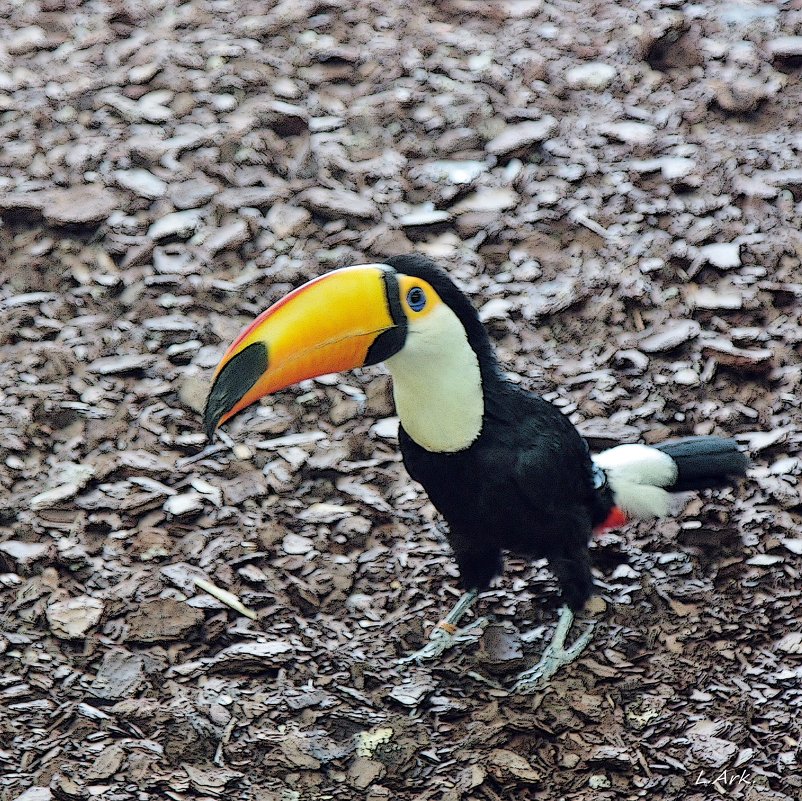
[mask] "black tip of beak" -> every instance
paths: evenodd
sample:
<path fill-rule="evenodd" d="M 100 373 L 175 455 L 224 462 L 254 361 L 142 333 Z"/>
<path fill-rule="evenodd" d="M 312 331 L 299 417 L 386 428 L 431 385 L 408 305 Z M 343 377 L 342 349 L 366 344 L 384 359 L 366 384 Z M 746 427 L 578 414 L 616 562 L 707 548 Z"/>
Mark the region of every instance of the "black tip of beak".
<path fill-rule="evenodd" d="M 214 440 L 214 433 L 221 418 L 232 409 L 257 382 L 266 371 L 268 366 L 267 347 L 262 343 L 253 343 L 231 357 L 218 374 L 207 398 L 203 416 L 205 431 L 210 441 Z"/>
<path fill-rule="evenodd" d="M 224 412 L 219 412 L 211 402 L 211 393 L 205 405 L 203 416 L 203 420 L 205 432 L 210 443 L 214 442 L 216 428 L 218 421 Z"/>

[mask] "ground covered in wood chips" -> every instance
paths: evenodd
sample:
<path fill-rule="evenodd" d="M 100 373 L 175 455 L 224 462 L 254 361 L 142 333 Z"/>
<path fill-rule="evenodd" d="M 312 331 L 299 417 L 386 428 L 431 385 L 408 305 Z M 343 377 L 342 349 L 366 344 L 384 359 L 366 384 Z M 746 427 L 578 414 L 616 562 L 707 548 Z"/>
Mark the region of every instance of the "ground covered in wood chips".
<path fill-rule="evenodd" d="M 802 198 L 802 5 L 798 2 L 450 0 L 435 4 L 309 0 L 273 2 L 5 0 L 0 15 L 0 799 L 389 799 L 799 799 L 802 788 L 801 486 Z M 511 695 L 514 674 L 538 659 L 560 603 L 545 566 L 510 559 L 503 582 L 479 604 L 492 625 L 433 666 L 399 666 L 396 658 L 421 645 L 456 595 L 455 571 L 434 510 L 400 465 L 388 376 L 379 368 L 312 381 L 240 416 L 209 449 L 198 418 L 213 366 L 241 325 L 293 286 L 332 267 L 416 250 L 440 260 L 480 308 L 511 377 L 556 402 L 596 446 L 710 432 L 738 436 L 755 464 L 744 486 L 691 499 L 677 518 L 608 535 L 593 547 L 598 594 L 586 614 L 599 622 L 591 648 L 537 696 Z M 252 619 L 205 592 L 198 578 L 231 592 L 257 616 Z"/>

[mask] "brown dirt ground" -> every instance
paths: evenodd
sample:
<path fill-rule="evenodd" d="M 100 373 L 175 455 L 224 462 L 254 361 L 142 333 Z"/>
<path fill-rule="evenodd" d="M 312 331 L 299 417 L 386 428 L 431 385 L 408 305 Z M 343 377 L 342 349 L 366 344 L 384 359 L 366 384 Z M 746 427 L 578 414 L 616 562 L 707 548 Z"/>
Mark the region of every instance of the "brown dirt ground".
<path fill-rule="evenodd" d="M 395 799 L 798 799 L 802 790 L 802 634 L 800 616 L 802 194 L 800 107 L 802 3 L 515 0 L 446 0 L 442 3 L 194 0 L 180 4 L 37 0 L 0 3 L 0 791 L 0 799 Z M 744 486 L 692 499 L 677 518 L 609 535 L 595 545 L 597 634 L 586 654 L 538 695 L 518 698 L 507 691 L 517 671 L 537 659 L 560 601 L 546 568 L 511 559 L 504 580 L 480 605 L 496 621 L 482 636 L 429 667 L 398 666 L 395 658 L 420 645 L 455 595 L 454 569 L 432 508 L 401 468 L 393 436 L 388 379 L 380 368 L 308 382 L 243 415 L 207 450 L 197 414 L 214 364 L 238 327 L 292 286 L 329 268 L 414 249 L 439 259 L 478 303 L 512 376 L 558 403 L 596 444 L 712 432 L 738 436 L 755 464 Z M 196 576 L 229 590 L 258 614 L 252 621 L 197 588 Z"/>

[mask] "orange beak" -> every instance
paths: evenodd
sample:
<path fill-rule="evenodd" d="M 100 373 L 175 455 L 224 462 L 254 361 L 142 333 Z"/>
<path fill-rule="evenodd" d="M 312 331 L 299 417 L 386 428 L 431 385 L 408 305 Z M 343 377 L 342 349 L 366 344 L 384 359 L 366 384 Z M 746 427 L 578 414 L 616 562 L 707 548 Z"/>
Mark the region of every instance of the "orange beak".
<path fill-rule="evenodd" d="M 375 363 L 400 350 L 406 335 L 405 321 L 398 305 L 398 292 L 395 272 L 389 266 L 372 264 L 343 268 L 314 279 L 292 292 L 259 315 L 231 344 L 216 369 L 204 413 L 204 424 L 210 439 L 218 426 L 260 398 L 309 378 Z"/>

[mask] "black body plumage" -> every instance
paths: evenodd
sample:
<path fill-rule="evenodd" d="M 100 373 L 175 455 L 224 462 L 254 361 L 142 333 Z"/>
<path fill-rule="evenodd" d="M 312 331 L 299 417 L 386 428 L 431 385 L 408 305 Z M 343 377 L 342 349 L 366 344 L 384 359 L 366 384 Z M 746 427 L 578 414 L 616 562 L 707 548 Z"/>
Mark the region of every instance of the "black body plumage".
<path fill-rule="evenodd" d="M 485 589 L 502 568 L 502 549 L 535 558 L 546 557 L 559 582 L 565 602 L 574 610 L 581 608 L 593 590 L 587 546 L 594 526 L 603 522 L 613 505 L 611 492 L 594 488 L 592 465 L 586 444 L 570 423 L 554 406 L 506 381 L 485 386 L 485 415 L 482 433 L 468 449 L 455 453 L 432 453 L 420 447 L 400 428 L 400 444 L 405 466 L 412 477 L 424 486 L 432 502 L 449 524 L 448 537 L 460 570 L 461 582 L 465 588 Z"/>
<path fill-rule="evenodd" d="M 414 442 L 401 427 L 398 435 L 405 466 L 412 477 L 423 485 L 431 500 L 449 525 L 448 539 L 457 561 L 464 588 L 484 590 L 501 570 L 503 549 L 534 558 L 546 558 L 559 581 L 565 602 L 574 610 L 581 608 L 593 590 L 587 546 L 594 526 L 604 521 L 613 506 L 612 494 L 606 486 L 594 486 L 594 468 L 586 442 L 560 410 L 536 395 L 521 389 L 503 376 L 486 331 L 473 305 L 442 270 L 423 257 L 405 256 L 388 260 L 397 271 L 427 280 L 458 317 L 479 360 L 484 396 L 484 414 L 481 434 L 468 449 L 454 453 L 431 453 Z"/>
<path fill-rule="evenodd" d="M 474 307 L 441 268 L 422 256 L 402 256 L 387 261 L 398 272 L 428 281 L 459 318 L 479 362 L 485 410 L 480 434 L 467 449 L 451 453 L 430 452 L 416 443 L 401 426 L 399 440 L 404 463 L 410 475 L 424 487 L 431 500 L 448 524 L 448 538 L 456 558 L 463 588 L 484 590 L 502 569 L 502 550 L 534 558 L 546 558 L 560 585 L 564 602 L 574 611 L 581 609 L 593 591 L 588 545 L 594 528 L 605 521 L 615 505 L 615 498 L 602 470 L 592 461 L 588 445 L 568 419 L 554 405 L 508 381 L 500 370 L 490 339 Z M 660 448 L 677 462 L 679 481 L 669 492 L 724 484 L 726 475 L 742 475 L 747 463 L 734 441 L 713 437 L 691 437 Z"/>

